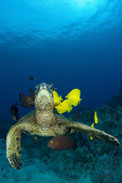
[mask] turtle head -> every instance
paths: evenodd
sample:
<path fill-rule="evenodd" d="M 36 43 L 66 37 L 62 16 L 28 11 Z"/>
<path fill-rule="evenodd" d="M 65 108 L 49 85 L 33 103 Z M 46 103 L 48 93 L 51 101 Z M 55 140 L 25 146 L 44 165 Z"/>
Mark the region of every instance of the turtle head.
<path fill-rule="evenodd" d="M 53 104 L 54 106 L 53 101 L 53 96 L 52 92 L 53 88 L 53 84 L 50 84 L 42 83 L 38 85 L 36 85 L 35 90 L 35 106 L 37 110 L 42 111 L 46 111 L 44 112 L 48 111 L 52 111 L 53 109 Z"/>

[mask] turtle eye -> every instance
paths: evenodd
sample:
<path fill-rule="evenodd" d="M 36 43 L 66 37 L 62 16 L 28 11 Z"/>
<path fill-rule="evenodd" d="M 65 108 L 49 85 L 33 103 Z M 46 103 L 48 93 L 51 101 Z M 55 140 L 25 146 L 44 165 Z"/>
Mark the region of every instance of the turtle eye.
<path fill-rule="evenodd" d="M 39 90 L 39 86 L 38 84 L 35 88 L 35 94 L 36 96 Z"/>
<path fill-rule="evenodd" d="M 53 86 L 55 85 L 52 83 L 48 86 L 50 90 L 53 90 L 55 88 Z"/>

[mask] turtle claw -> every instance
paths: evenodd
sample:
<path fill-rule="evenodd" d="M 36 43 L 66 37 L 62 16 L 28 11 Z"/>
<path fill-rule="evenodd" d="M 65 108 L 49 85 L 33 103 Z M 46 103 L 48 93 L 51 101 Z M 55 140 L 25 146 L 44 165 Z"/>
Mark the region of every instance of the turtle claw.
<path fill-rule="evenodd" d="M 17 155 L 15 153 L 10 156 L 9 157 L 9 161 L 11 166 L 16 169 L 20 169 L 22 165 L 21 161 L 19 157 L 17 157 Z"/>

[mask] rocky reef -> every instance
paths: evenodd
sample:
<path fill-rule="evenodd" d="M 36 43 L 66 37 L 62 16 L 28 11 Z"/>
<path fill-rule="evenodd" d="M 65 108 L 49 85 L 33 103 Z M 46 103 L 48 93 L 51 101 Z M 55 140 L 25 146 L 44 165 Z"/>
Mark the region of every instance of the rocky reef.
<path fill-rule="evenodd" d="M 113 96 L 111 100 L 106 102 L 108 103 L 107 104 L 110 106 L 114 107 L 121 106 L 122 108 L 122 82 L 121 80 L 120 87 L 120 91 L 117 95 Z"/>
<path fill-rule="evenodd" d="M 4 136 L 1 136 L 0 141 L 0 149 L 3 149 L 0 153 L 0 177 L 1 183 L 12 183 L 19 182 L 23 183 L 27 182 L 32 183 L 36 183 L 40 182 L 47 183 L 106 183 L 122 183 L 122 147 L 117 147 L 95 139 L 92 140 L 84 134 L 78 133 L 71 136 L 77 143 L 77 149 L 69 149 L 65 151 L 55 151 L 51 149 L 47 148 L 47 144 L 50 138 L 40 137 L 37 139 L 37 143 L 35 143 L 32 137 L 27 135 L 23 134 L 22 139 L 22 157 L 23 167 L 19 170 L 15 170 L 11 168 L 5 156 L 5 140 Z M 70 113 L 69 119 L 75 119 L 88 125 L 91 125 L 94 119 L 94 111 L 97 111 L 99 122 L 95 127 L 99 129 L 103 130 L 113 135 L 118 138 L 122 145 L 122 107 L 118 107 L 104 106 L 104 107 L 93 109 L 95 110 L 88 110 Z M 77 118 L 74 117 L 77 116 Z"/>

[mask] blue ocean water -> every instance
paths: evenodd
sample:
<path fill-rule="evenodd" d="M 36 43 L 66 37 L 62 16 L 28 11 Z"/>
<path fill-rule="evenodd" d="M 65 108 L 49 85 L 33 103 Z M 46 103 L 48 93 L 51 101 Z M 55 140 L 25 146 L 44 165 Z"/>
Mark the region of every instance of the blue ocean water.
<path fill-rule="evenodd" d="M 49 83 L 53 82 L 59 94 L 65 97 L 69 91 L 75 88 L 79 88 L 81 91 L 81 96 L 83 99 L 78 108 L 89 108 L 91 109 L 105 106 L 107 101 L 120 92 L 120 83 L 122 79 L 122 0 L 108 0 L 45 0 L 0 0 L 0 80 L 1 88 L 0 103 L 1 103 L 0 110 L 0 127 L 10 127 L 13 123 L 10 113 L 10 105 L 19 100 L 19 93 L 28 93 L 29 88 L 34 88 L 36 84 L 43 82 Z M 9 174 L 8 179 L 1 179 L 0 183 L 13 182 L 37 182 L 51 183 L 49 182 L 65 183 L 90 182 L 89 177 L 84 180 L 82 178 L 66 180 L 64 176 L 57 178 L 55 173 L 50 173 L 48 179 L 46 172 L 47 170 L 44 164 L 41 168 L 40 172 L 42 171 L 40 178 L 38 172 L 36 178 L 28 179 L 22 177 L 21 178 L 22 170 L 17 174 L 20 178 L 14 180 L 14 176 L 11 180 L 11 174 Z M 19 106 L 21 116 L 31 110 L 29 109 L 23 109 Z M 6 159 L 6 167 L 9 166 L 9 173 L 16 175 L 16 172 L 10 168 Z M 32 164 L 27 171 L 26 165 L 24 170 L 29 172 L 26 173 L 31 175 Z M 29 80 L 30 75 L 35 77 L 34 81 Z M 106 157 L 105 155 L 99 160 L 100 164 Z M 120 183 L 122 180 L 114 180 L 115 183 Z M 39 164 L 38 159 L 37 161 L 36 168 L 38 168 Z M 107 183 L 111 183 L 111 181 L 107 179 Z M 0 146 L 5 149 L 4 145 Z M 121 120 L 120 126 L 122 126 L 122 122 Z M 94 183 L 95 179 L 91 179 Z"/>

